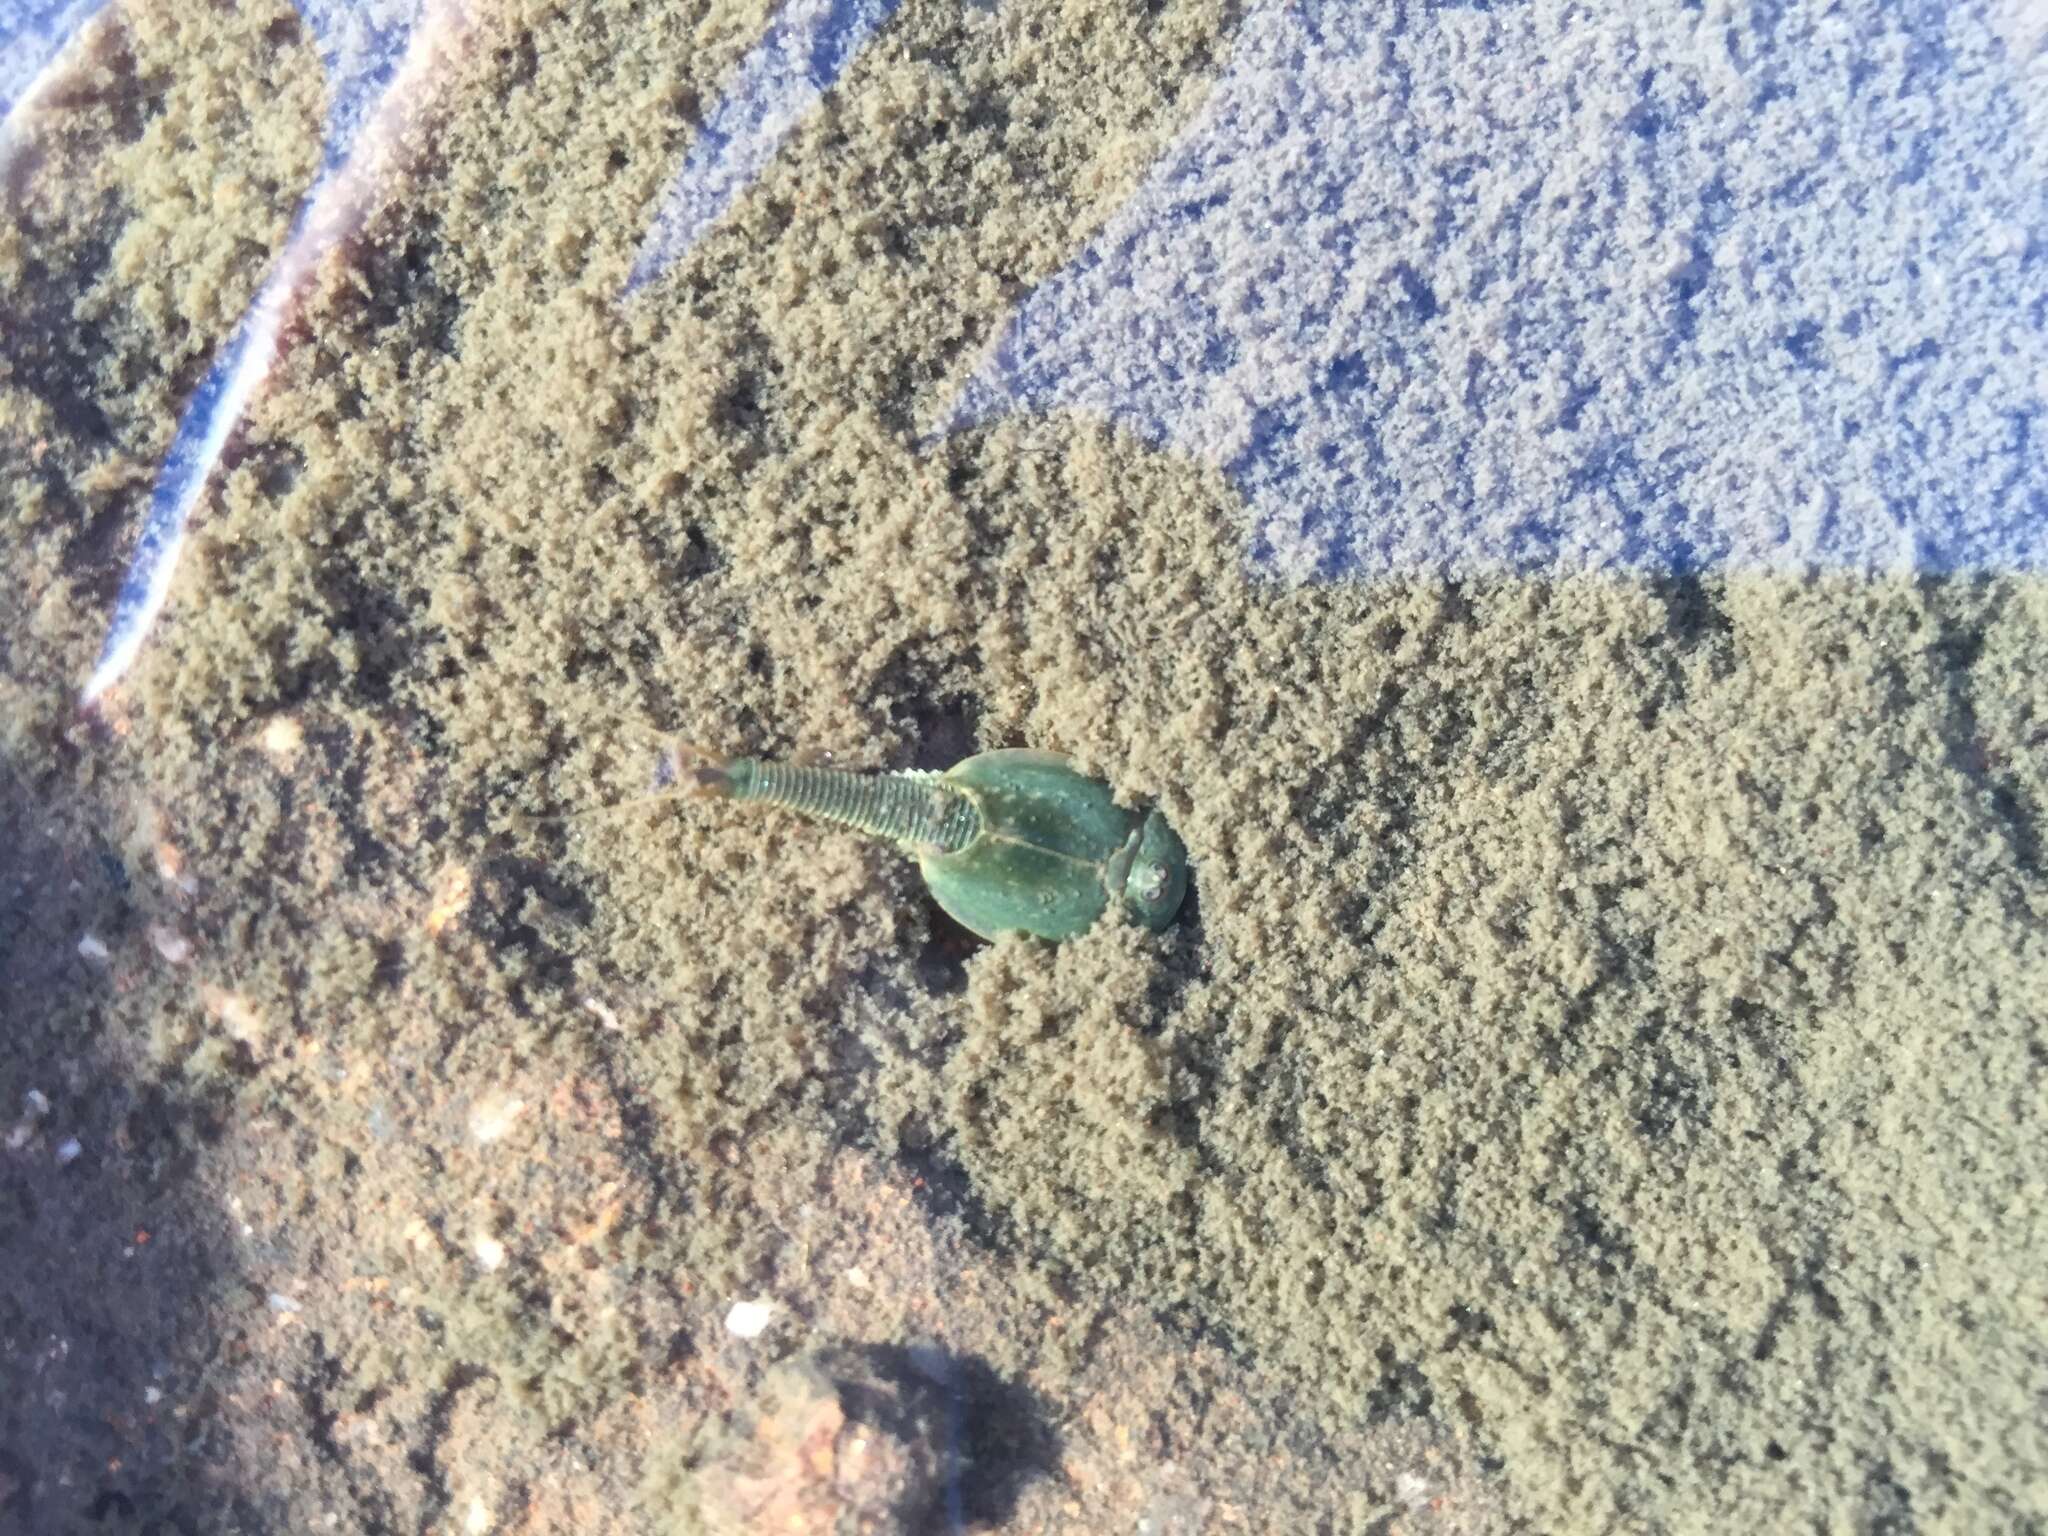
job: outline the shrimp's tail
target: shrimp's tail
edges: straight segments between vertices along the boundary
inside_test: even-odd
[[[549,815],[533,815],[515,812],[508,817],[511,826],[522,829],[580,821],[646,808],[680,798],[722,798],[736,794],[732,762],[722,755],[679,742],[671,742],[657,763],[651,792],[611,804]]]

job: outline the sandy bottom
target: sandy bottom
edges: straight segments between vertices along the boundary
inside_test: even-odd
[[[916,430],[1009,309],[1120,197],[1212,79],[1235,13],[1210,6],[1087,17],[905,10],[732,217],[643,304],[611,302],[699,103],[754,35],[757,15],[509,10],[463,56],[450,110],[384,214],[319,280],[136,674],[93,716],[73,708],[175,412],[259,281],[318,153],[320,75],[284,6],[140,16],[46,119],[0,244],[0,540],[16,597],[0,608],[0,1522],[25,1531],[643,1532],[740,1529],[738,1483],[820,1476],[803,1437],[841,1411],[777,1368],[820,1361],[895,1404],[910,1491],[865,1528],[1028,1532],[2020,1530],[2048,1520],[2044,1070],[2048,1070],[2048,582],[2028,577],[1393,580],[1289,590],[1249,566],[1243,503],[1219,472],[1079,418],[1007,419],[918,451]],[[1161,936],[1110,923],[1070,945],[967,942],[892,851],[744,807],[690,804],[527,830],[516,820],[640,792],[662,735],[865,767],[943,764],[975,746],[1052,746],[1172,816],[1197,869],[1188,918]],[[769,1308],[757,1338],[727,1326],[739,1302]]]

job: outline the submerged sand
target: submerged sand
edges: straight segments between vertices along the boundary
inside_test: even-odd
[[[728,220],[641,305],[612,302],[680,145],[765,12],[511,7],[482,25],[437,129],[365,239],[327,268],[137,673],[98,716],[74,714],[135,515],[185,392],[254,289],[317,155],[321,83],[287,7],[134,18],[43,133],[0,248],[5,549],[23,599],[0,610],[0,1116],[42,1094],[0,1160],[0,1509],[32,1529],[656,1531],[688,1527],[694,1467],[779,1357],[840,1343],[937,1352],[978,1414],[965,1523],[1001,1530],[2005,1530],[2048,1519],[2043,805],[2048,805],[2048,587],[2037,577],[1685,576],[1279,586],[1248,563],[1242,499],[1218,471],[1078,417],[1008,418],[920,450],[916,434],[1017,300],[1115,206],[1213,79],[1236,13],[904,9]],[[973,747],[1053,746],[1172,816],[1197,869],[1189,918],[1161,936],[1111,924],[1070,945],[966,945],[892,852],[738,807],[682,805],[528,831],[514,820],[639,793],[663,735],[869,767],[940,764]],[[723,1327],[732,1302],[764,1298],[777,1320],[752,1344]]]

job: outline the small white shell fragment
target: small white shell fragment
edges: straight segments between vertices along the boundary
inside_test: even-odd
[[[847,1284],[857,1290],[864,1291],[869,1290],[871,1282],[862,1267],[856,1265],[846,1268],[843,1277]]]
[[[88,932],[81,937],[77,945],[77,952],[80,957],[91,963],[104,964],[110,959],[110,952],[106,944],[94,934]]]
[[[473,1251],[480,1266],[487,1272],[495,1271],[503,1265],[507,1256],[505,1245],[497,1239],[488,1235],[479,1235],[474,1240]]]
[[[726,1315],[724,1325],[728,1332],[744,1340],[755,1340],[766,1330],[773,1318],[776,1308],[771,1300],[744,1300],[733,1304]]]
[[[500,1091],[491,1091],[478,1100],[471,1110],[469,1128],[472,1138],[480,1145],[487,1145],[500,1139],[509,1131],[528,1106],[524,1100]]]
[[[5,1140],[5,1147],[11,1151],[18,1151],[25,1147],[34,1136],[37,1123],[48,1114],[50,1106],[47,1096],[38,1089],[31,1088],[24,1095],[22,1118],[10,1129]]]
[[[160,1402],[163,1395],[161,1389],[151,1385],[144,1390],[144,1400],[146,1405],[153,1406]]]
[[[152,925],[150,932],[152,944],[163,959],[174,965],[181,965],[191,958],[192,948],[190,940],[176,930],[164,925]]]
[[[281,1292],[272,1291],[267,1297],[267,1305],[271,1311],[284,1315],[295,1314],[302,1310],[301,1305],[296,1299]]]
[[[55,1160],[59,1166],[65,1166],[78,1158],[82,1153],[81,1142],[75,1137],[65,1139],[55,1150]]]
[[[297,720],[289,716],[280,716],[271,720],[264,728],[261,735],[261,748],[281,766],[288,766],[296,756],[303,743],[304,735],[303,728]]]
[[[463,1527],[468,1536],[480,1536],[490,1528],[491,1520],[488,1508],[480,1498],[472,1497],[468,1504]]]

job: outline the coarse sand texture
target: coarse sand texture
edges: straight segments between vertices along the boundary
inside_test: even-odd
[[[818,1507],[816,1437],[878,1424],[871,1528],[1050,1532],[1998,1532],[2048,1529],[2048,581],[2048,238],[2040,28],[2025,6],[1396,4],[1343,12],[1344,90],[1306,54],[1302,75],[1373,118],[1327,288],[1198,263],[1267,247],[1220,212],[1125,229],[1279,23],[1255,4],[898,4],[715,220],[659,274],[631,282],[682,163],[776,13],[762,0],[482,3],[368,221],[312,274],[131,673],[89,713],[76,708],[178,414],[260,285],[322,160],[326,84],[308,28],[284,1],[127,7],[28,123],[0,234],[0,1230],[0,1531],[669,1533]],[[1180,834],[1193,876],[1178,921],[1156,933],[1111,914],[1067,942],[971,941],[895,849],[762,807],[691,799],[537,824],[645,794],[664,741],[859,770],[934,768],[1002,747],[1054,749]],[[788,1465],[812,1480],[756,1507],[754,1478]]]

